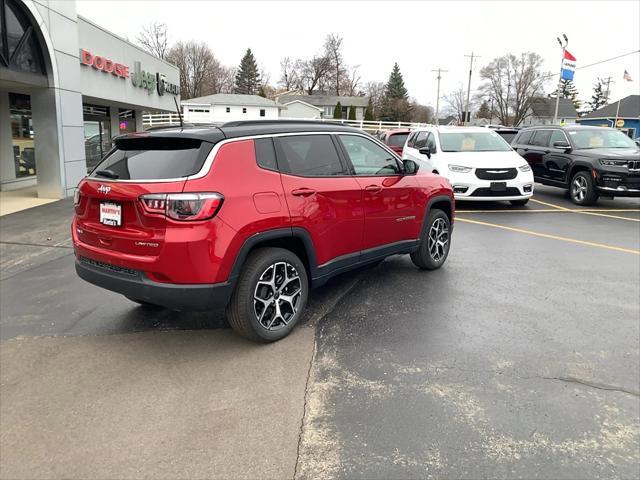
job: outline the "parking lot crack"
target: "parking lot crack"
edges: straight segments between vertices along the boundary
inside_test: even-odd
[[[615,391],[632,395],[640,397],[640,391],[628,389],[623,387],[596,382],[589,381],[576,378],[572,377],[546,377],[538,377],[547,380],[553,380],[565,382],[570,383],[575,383],[589,387],[601,390],[611,391]]]
[[[317,352],[317,340],[314,338],[312,354],[309,363],[305,385],[304,396],[303,414],[301,420],[296,455],[295,466],[294,464],[293,480],[298,479],[298,474],[303,438],[305,425],[305,421],[308,415],[309,407],[309,387],[314,363]]]

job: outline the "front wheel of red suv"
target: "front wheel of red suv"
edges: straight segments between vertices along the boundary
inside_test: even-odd
[[[438,209],[434,209],[429,212],[425,221],[425,233],[421,239],[417,250],[411,254],[411,258],[414,264],[421,269],[428,270],[432,270],[440,268],[444,263],[449,253],[451,234],[451,227],[449,218],[444,211]]]
[[[250,340],[264,342],[276,341],[288,335],[298,321],[306,305],[309,290],[306,270],[299,258],[290,251],[282,248],[266,247],[251,252],[246,261],[227,309],[227,317],[230,324],[237,333]]]

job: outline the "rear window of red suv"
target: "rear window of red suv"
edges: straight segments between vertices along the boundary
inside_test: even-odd
[[[409,133],[397,133],[399,134],[394,134],[389,137],[388,144],[391,146],[404,147],[407,137],[408,139]]]
[[[167,138],[154,137],[150,138],[139,138],[123,139],[116,141],[116,146],[92,172],[89,177],[131,180],[157,180],[181,178],[195,174],[200,171],[213,145],[198,139],[180,138]]]

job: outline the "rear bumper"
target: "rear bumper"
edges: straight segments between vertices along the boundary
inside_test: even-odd
[[[172,284],[155,282],[146,277],[143,272],[121,268],[81,257],[76,259],[75,266],[77,274],[86,281],[95,285],[131,298],[172,309],[201,311],[224,307],[228,304],[233,290],[233,285],[229,283],[199,284]]]

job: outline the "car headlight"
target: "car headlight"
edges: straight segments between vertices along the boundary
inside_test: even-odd
[[[626,166],[628,162],[629,161],[623,160],[603,159],[599,159],[600,164],[604,166]]]
[[[456,165],[450,165],[452,164],[448,165],[449,170],[454,172],[461,173],[467,173],[471,171],[473,169],[470,167],[468,167]]]
[[[518,167],[521,172],[527,172],[531,171],[530,165],[526,164],[519,167]]]

